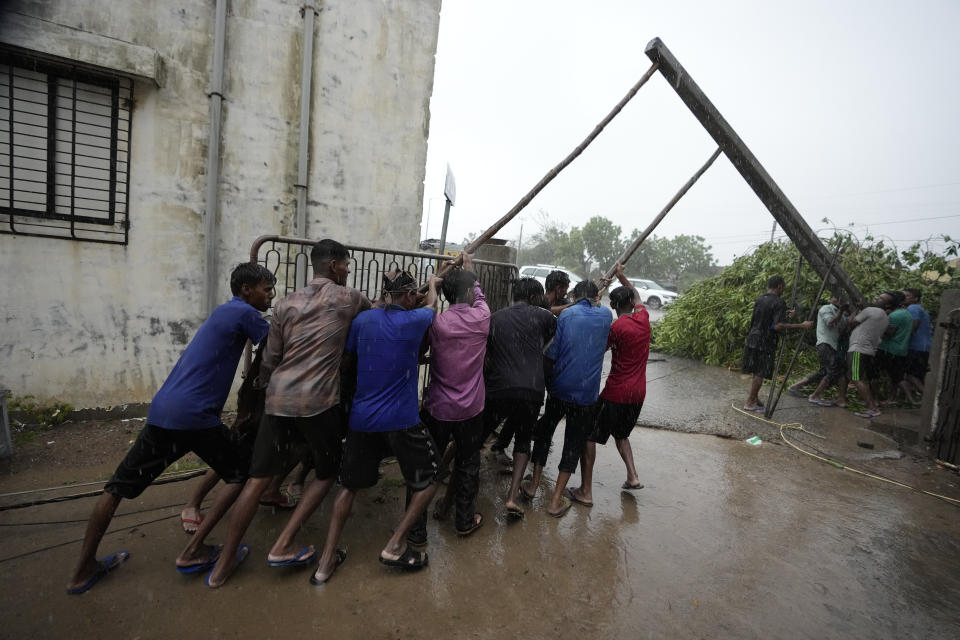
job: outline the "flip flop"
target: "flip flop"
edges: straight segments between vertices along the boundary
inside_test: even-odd
[[[575,494],[575,490],[567,486],[565,494],[571,501],[586,507],[592,507],[594,502],[587,501],[580,498]]]
[[[530,493],[521,482],[519,489],[521,495],[528,500],[533,500],[535,497],[535,493]]]
[[[468,536],[474,532],[482,526],[484,519],[482,513],[476,512],[473,521],[472,526],[467,529],[463,530],[457,529],[458,536],[464,537]]]
[[[862,412],[855,412],[853,415],[860,418],[871,419],[882,415],[880,411],[864,411]]]
[[[556,513],[550,512],[548,509],[547,513],[552,517],[556,518],[560,518],[564,516],[571,508],[573,503],[566,497],[563,497],[563,505],[560,511]]]
[[[281,510],[291,510],[296,507],[297,501],[292,499],[289,495],[285,495],[281,498],[263,499],[259,500],[259,505],[272,507]]]
[[[335,563],[333,571],[325,579],[321,580],[316,578],[316,572],[310,576],[310,583],[316,586],[322,585],[329,581],[336,569],[345,562],[347,555],[346,551],[338,548],[335,551]]]
[[[201,563],[183,566],[177,565],[175,569],[182,574],[192,574],[211,569],[215,566],[222,550],[222,545],[217,545],[212,547],[211,546],[207,559]]]
[[[231,573],[230,575],[242,564],[249,555],[250,549],[248,545],[242,542],[238,547],[236,553],[236,559],[237,565]],[[223,584],[217,586],[211,585],[210,580],[213,571],[209,572],[204,581],[207,586],[211,588],[219,588]]]
[[[268,555],[267,564],[271,567],[300,567],[311,563],[316,555],[316,550],[308,546],[301,549],[295,557],[282,560],[271,560]]]
[[[420,569],[428,565],[428,557],[426,552],[420,552],[412,549],[411,547],[407,546],[403,553],[396,559],[385,558],[381,553],[378,560],[383,564],[387,566],[410,570]]]
[[[203,520],[202,514],[199,519],[184,518],[181,514],[181,524],[183,529],[186,534],[191,535],[197,531]],[[192,530],[187,528],[188,524],[189,525],[193,526]]]
[[[833,402],[828,400],[819,399],[817,400],[808,400],[808,404],[824,407],[834,407],[835,405]]]
[[[638,482],[636,485],[631,485],[625,481],[622,486],[622,490],[632,491],[641,489],[645,488],[643,484]]]
[[[79,587],[67,589],[67,593],[71,595],[78,595],[84,593],[89,590],[105,575],[121,565],[130,557],[130,553],[124,550],[113,553],[97,560],[98,568],[92,577],[85,583]]]
[[[507,507],[506,510],[508,517],[514,520],[519,520],[524,519],[525,513],[522,509],[515,507]]]
[[[747,406],[742,407],[742,410],[748,412],[760,412],[764,410],[764,407],[759,405],[755,407],[745,407]]]

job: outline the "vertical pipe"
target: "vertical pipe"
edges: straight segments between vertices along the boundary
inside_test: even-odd
[[[205,278],[204,289],[204,307],[206,314],[211,313],[216,305],[217,277],[217,244],[218,238],[217,219],[219,207],[218,196],[220,161],[220,141],[224,61],[226,0],[217,0],[215,11],[215,25],[213,59],[210,96],[210,130],[207,165],[206,215],[204,221]]]
[[[446,237],[449,217],[451,206],[451,202],[448,198],[446,201],[441,235],[440,242],[439,254],[444,256],[446,241]]]
[[[307,3],[301,10],[303,17],[302,66],[300,112],[300,124],[298,150],[298,173],[297,182],[294,186],[296,191],[295,234],[300,237],[307,237],[307,218],[306,214],[308,169],[309,134],[310,118],[313,50],[314,28],[314,19],[318,12],[314,5]]]

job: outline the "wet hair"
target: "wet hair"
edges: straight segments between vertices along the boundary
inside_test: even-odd
[[[908,292],[912,295],[918,304],[921,300],[921,291],[917,289],[913,288],[906,288],[902,291]]]
[[[513,286],[513,302],[521,302],[519,301],[529,302],[533,297],[542,298],[544,294],[544,288],[535,278],[529,277],[524,277],[514,281]]]
[[[898,308],[904,303],[905,297],[902,291],[892,291],[885,291],[884,294],[891,297],[891,303],[894,308]]]
[[[619,286],[611,291],[609,295],[610,306],[616,310],[621,310],[633,307],[634,305],[634,291],[631,287]]]
[[[320,271],[322,263],[328,260],[341,260],[349,258],[350,254],[344,245],[332,239],[322,239],[315,244],[312,248],[310,256],[312,265],[315,272]]]
[[[785,285],[785,281],[782,275],[775,275],[768,278],[767,283],[767,289],[774,289],[779,287]]]
[[[596,284],[591,280],[583,280],[576,285],[573,290],[572,297],[575,302],[583,299],[588,299],[592,300],[597,297],[599,290]]]
[[[231,290],[232,294],[236,296],[240,295],[243,285],[248,285],[254,287],[263,282],[268,282],[272,285],[276,283],[276,278],[274,274],[264,266],[257,263],[245,262],[236,266],[231,273],[230,282]]]
[[[547,275],[545,281],[545,290],[550,291],[560,286],[568,286],[570,282],[569,276],[565,272],[558,270],[554,270]]]
[[[457,269],[444,276],[441,287],[444,298],[451,304],[455,304],[464,300],[478,278],[473,272],[461,269]]]
[[[382,280],[382,286],[384,294],[393,294],[400,293],[417,288],[416,281],[410,273],[406,271],[400,271],[397,273],[388,273],[383,275]]]

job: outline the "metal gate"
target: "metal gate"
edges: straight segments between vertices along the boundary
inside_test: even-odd
[[[960,392],[960,309],[954,309],[949,314],[945,323],[940,323],[943,330],[939,367],[941,372],[933,410],[934,436],[934,447],[937,459],[956,465],[960,456]]]

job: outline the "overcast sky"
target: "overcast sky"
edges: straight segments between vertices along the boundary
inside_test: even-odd
[[[960,4],[957,0],[861,1],[687,1],[443,0],[430,124],[422,237],[440,237],[443,210],[443,179],[448,162],[456,176],[457,198],[449,223],[448,240],[455,242],[494,223],[585,137],[651,65],[643,50],[653,37],[661,38],[815,230],[824,229],[823,217],[863,237],[867,232],[893,240],[900,248],[941,233],[960,237]],[[586,151],[560,174],[499,236],[529,238],[537,229],[538,210],[569,226],[582,226],[593,214],[609,218],[625,232],[644,228],[717,146],[658,72]],[[722,265],[748,252],[770,236],[773,218],[723,155],[657,228],[657,235],[702,234]]]

